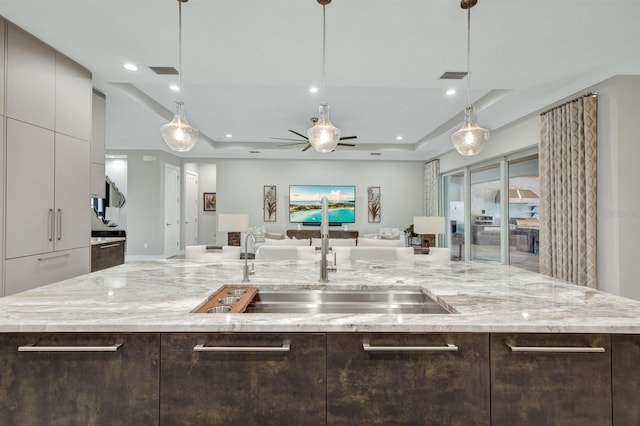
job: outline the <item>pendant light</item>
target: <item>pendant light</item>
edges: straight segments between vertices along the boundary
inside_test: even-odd
[[[329,113],[329,106],[325,101],[325,91],[326,47],[326,27],[325,6],[331,2],[331,0],[317,0],[317,2],[323,6],[323,37],[322,60],[322,102],[319,109],[318,119],[314,126],[307,130],[307,135],[311,146],[318,152],[324,153],[331,152],[335,149],[340,139],[341,131],[331,123]]]
[[[475,108],[471,105],[470,94],[470,78],[471,74],[470,69],[470,24],[471,20],[470,15],[471,8],[477,4],[477,0],[461,0],[461,8],[466,9],[468,13],[467,28],[467,85],[468,105],[465,109],[464,116],[464,121],[462,127],[451,135],[452,142],[459,154],[469,156],[479,154],[490,137],[490,131],[479,126],[476,120]]]
[[[182,99],[182,51],[182,14],[181,10],[183,2],[187,2],[189,0],[177,0],[179,5],[178,58],[178,70],[179,100],[175,102],[176,108],[176,112],[171,122],[161,126],[160,132],[164,140],[173,151],[184,152],[191,150],[195,144],[199,136],[199,131],[187,122]]]

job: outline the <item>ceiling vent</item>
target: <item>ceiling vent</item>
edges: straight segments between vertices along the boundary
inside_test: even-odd
[[[462,79],[467,76],[467,72],[444,72],[440,78],[441,79]]]
[[[178,75],[178,71],[173,67],[158,67],[150,66],[149,68],[157,74],[160,75]]]

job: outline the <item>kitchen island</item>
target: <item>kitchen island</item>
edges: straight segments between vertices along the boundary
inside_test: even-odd
[[[328,287],[340,289],[420,288],[452,314],[192,314],[221,287],[241,285],[242,261],[206,263],[180,260],[152,260],[129,263],[0,299],[0,360],[4,373],[0,382],[0,423],[51,423],[72,413],[79,424],[109,414],[146,424],[340,424],[637,424],[640,418],[640,365],[640,302],[565,283],[514,267],[488,263],[425,263],[353,262],[330,274]],[[320,288],[318,266],[311,262],[256,262],[250,285],[258,287]],[[57,382],[63,376],[66,386]]]

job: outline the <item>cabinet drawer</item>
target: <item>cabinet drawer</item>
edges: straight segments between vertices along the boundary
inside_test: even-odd
[[[489,338],[487,334],[397,334],[391,333],[369,334],[356,334],[347,333],[327,335],[327,424],[338,425],[408,424],[488,425],[490,420],[489,351]]]
[[[613,420],[615,425],[640,425],[640,335],[612,335],[612,363],[613,385]]]
[[[89,247],[11,259],[5,261],[5,296],[87,273],[90,273],[90,252]]]
[[[293,424],[326,425],[325,334],[244,334],[163,334],[161,345],[162,360],[161,375],[161,424],[256,425],[288,425]]]
[[[612,420],[611,371],[611,349],[610,336],[601,334],[497,334],[491,336],[491,407],[493,424],[595,425],[610,425]]]
[[[91,272],[100,270],[119,265],[124,263],[125,241],[117,241],[112,243],[96,244],[91,246]]]
[[[19,333],[14,334],[0,334],[0,364],[2,371],[0,386],[0,424],[5,425],[158,425],[159,371],[159,333],[120,334]]]

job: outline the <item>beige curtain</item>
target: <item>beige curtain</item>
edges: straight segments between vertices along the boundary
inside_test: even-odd
[[[540,269],[541,273],[580,285],[596,288],[596,193],[597,171],[597,96],[589,94],[541,114],[540,157],[540,184],[541,188],[540,211]]]
[[[427,216],[439,216],[439,174],[440,176],[439,160],[436,159],[424,164],[424,189],[425,193],[424,204],[424,214]]]

